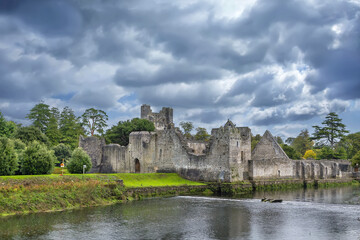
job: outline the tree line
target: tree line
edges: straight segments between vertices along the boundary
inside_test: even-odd
[[[12,121],[7,121],[0,111],[0,175],[27,174],[51,174],[55,166],[59,166],[64,161],[70,172],[77,172],[81,174],[83,165],[87,166],[86,172],[91,169],[91,159],[83,150],[78,148],[79,135],[85,135],[105,138],[107,143],[116,143],[124,146],[128,145],[130,133],[134,131],[155,131],[154,124],[149,120],[136,118],[129,120],[121,121],[107,129],[108,115],[103,110],[91,108],[85,110],[81,116],[76,116],[73,110],[67,106],[60,110],[41,102],[34,106],[26,117],[32,124],[28,126],[23,126]],[[349,134],[341,120],[336,113],[330,113],[321,126],[314,126],[314,133],[311,137],[307,129],[302,130],[296,138],[288,138],[285,142],[279,137],[275,137],[277,141],[291,159],[351,159],[354,165],[360,163],[360,132]],[[190,134],[194,128],[192,122],[180,122],[185,138],[199,140],[208,141],[210,136],[205,128],[197,127],[195,135]],[[260,134],[252,136],[252,150],[260,140]]]

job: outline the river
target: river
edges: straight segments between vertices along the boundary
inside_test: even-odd
[[[293,239],[331,239],[352,240],[360,239],[360,187],[342,187],[340,188],[297,190],[282,192],[259,192],[248,198],[236,199],[213,197],[197,197],[183,196],[167,198],[159,198],[114,205],[51,213],[40,213],[0,218],[0,239],[83,239],[87,240],[96,239]],[[259,200],[264,196],[271,198],[280,198],[285,200],[281,203],[264,203]]]

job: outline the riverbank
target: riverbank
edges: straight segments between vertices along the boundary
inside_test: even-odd
[[[174,173],[160,173],[140,174],[120,173],[118,174],[66,174],[62,176],[56,174],[48,175],[16,176],[4,176],[0,177],[0,216],[37,212],[58,211],[77,208],[112,204],[152,197],[160,197],[182,195],[231,196],[244,196],[251,195],[253,191],[276,190],[287,190],[299,188],[334,187],[348,185],[355,185],[360,186],[359,182],[352,179],[328,179],[318,180],[282,179],[251,181],[246,181],[234,183],[201,183],[187,180],[180,177]]]
[[[202,183],[195,182],[184,179],[173,173],[164,174],[160,173],[148,174],[124,174],[73,174],[60,176],[56,174],[51,175],[23,176],[6,176],[0,177],[0,215],[3,216],[23,213],[53,211],[57,211],[76,208],[111,204],[129,201],[139,199],[146,197],[171,196],[182,194],[198,194],[205,192],[207,185]]]

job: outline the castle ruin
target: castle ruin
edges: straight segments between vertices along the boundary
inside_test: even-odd
[[[215,182],[219,181],[226,182],[235,182],[245,180],[254,180],[284,178],[315,179],[350,177],[353,170],[348,161],[342,160],[333,161],[325,160],[291,160],[267,130],[253,151],[251,151],[251,130],[247,127],[236,127],[229,119],[224,126],[211,130],[211,137],[209,141],[196,141],[185,138],[179,128],[175,127],[173,121],[173,108],[164,108],[158,113],[153,113],[149,105],[141,105],[141,118],[151,120],[155,126],[155,132],[131,132],[128,146],[121,146],[117,144],[105,144],[105,140],[94,137],[80,137],[79,145],[91,156],[93,166],[91,172],[96,173],[143,173],[170,172],[177,173],[183,177],[191,180]]]

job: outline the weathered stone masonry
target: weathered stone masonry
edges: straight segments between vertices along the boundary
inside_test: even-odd
[[[294,178],[305,179],[351,177],[352,169],[348,161],[290,160],[268,130],[252,152],[251,151],[251,130],[247,127],[237,127],[229,120],[224,126],[212,130],[209,142],[194,141],[186,139],[181,132],[173,123],[173,109],[164,107],[159,113],[153,113],[149,105],[142,105],[141,110],[141,118],[154,122],[156,132],[134,132],[130,134],[128,146],[121,146],[117,144],[106,145],[104,140],[94,137],[80,138],[79,146],[83,148],[90,155],[93,165],[91,172],[110,173],[118,172],[135,173],[175,172],[188,179],[200,181],[217,181],[234,182],[244,180],[249,180],[283,178]]]

